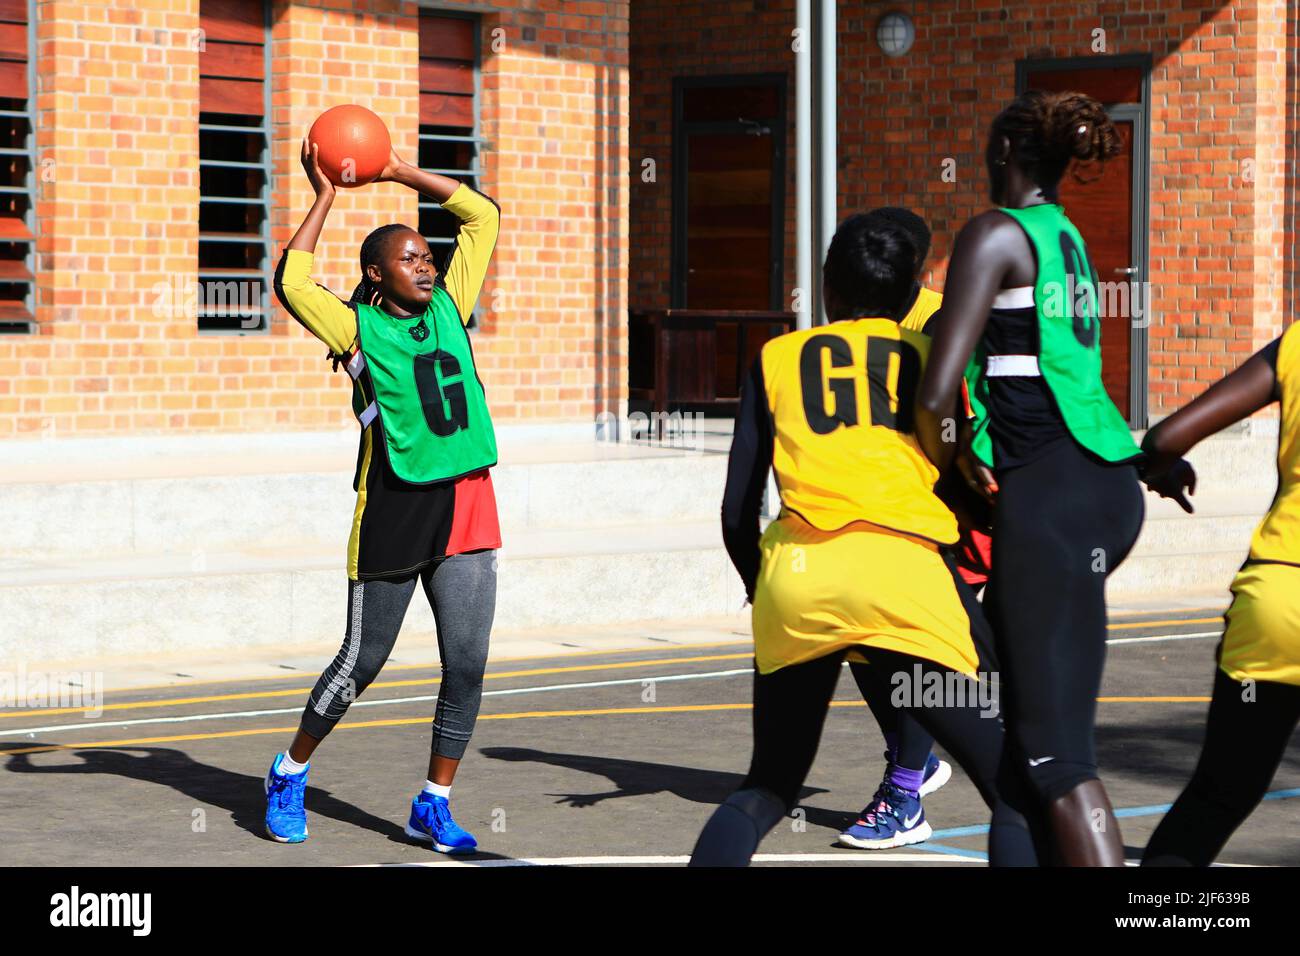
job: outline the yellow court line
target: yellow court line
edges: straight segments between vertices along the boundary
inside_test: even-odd
[[[1112,696],[1110,697],[1099,697],[1097,702],[1104,703],[1208,703],[1212,699],[1208,696]]]
[[[131,693],[149,690],[204,686],[231,683],[294,680],[301,677],[300,672],[281,675],[264,675],[201,680],[180,681],[174,683],[123,687],[106,690],[108,694]],[[488,659],[488,665],[550,659],[562,657],[577,657],[654,651],[653,647],[637,646],[599,650],[588,650]],[[747,640],[680,644],[665,643],[664,649],[694,650],[743,645],[752,645],[752,639]],[[385,664],[384,671],[426,668],[437,665],[437,661],[411,664]]]
[[[1218,623],[1223,623],[1223,614],[1216,617],[1149,621],[1107,625],[1109,630],[1126,630],[1151,627],[1171,625]]]
[[[106,693],[131,693],[150,690],[237,683],[289,680],[296,679],[300,674],[285,674],[182,681],[164,684],[145,685],[108,689]],[[649,647],[638,646],[622,648],[585,650],[489,659],[488,665],[567,657],[577,657],[650,651]],[[1108,629],[1117,630],[1166,625],[1212,623],[1222,621],[1221,615],[1213,618],[1197,619],[1176,619],[1110,624]],[[745,640],[666,645],[665,650],[672,649],[693,650],[752,644],[752,639]],[[432,662],[409,664],[387,664],[385,671],[424,668],[436,665]],[[1167,614],[1180,609],[1123,612],[1122,618],[1138,614]],[[1214,608],[1193,608],[1185,610],[1191,613],[1214,610]]]
[[[300,696],[311,691],[311,686],[270,691],[134,702],[107,704],[97,707],[54,708],[0,713],[0,720],[32,716],[85,713],[89,711],[116,711],[235,701],[273,697]],[[659,659],[520,670],[486,674],[484,680],[569,673],[584,671],[624,669],[666,663],[710,662],[753,658],[751,653],[663,658]],[[386,688],[424,686],[440,683],[441,678],[425,678],[371,683],[370,688]]]
[[[25,717],[83,713],[92,710],[98,712],[143,709],[268,698],[296,696],[310,692],[310,686],[271,691],[175,698],[152,701],[105,704],[95,708],[80,707],[39,709],[6,712],[0,704],[0,720]],[[485,675],[485,680],[596,670],[613,670],[641,666],[651,663],[732,660],[747,658],[752,655],[741,654],[665,658],[655,661],[639,661],[498,672]],[[1221,616],[1214,618],[1197,618],[1107,625],[1111,631],[1180,624],[1203,624],[1223,621]],[[389,688],[433,685],[440,682],[440,678],[374,682],[372,688]],[[751,643],[745,641],[692,645],[683,649],[692,650]],[[539,655],[537,656],[503,660],[489,663],[546,659],[562,655]],[[626,648],[603,652],[580,652],[584,655],[650,650],[646,648]],[[393,670],[433,666],[432,665],[397,665]],[[260,677],[249,680],[289,679],[280,677],[272,678]],[[134,688],[130,691],[143,690],[148,688]],[[178,685],[158,685],[169,688]]]
[[[278,727],[213,733],[169,736],[42,746],[10,750],[0,749],[0,757],[12,755],[59,751],[79,748],[136,746],[147,744],[216,739],[278,733],[293,733],[297,727]],[[532,718],[637,714],[750,709],[753,704],[708,704],[704,705],[690,705],[609,709],[516,712],[501,714],[479,715],[478,721]],[[335,730],[402,726],[429,723],[426,717],[404,718],[339,724]]]
[[[221,739],[295,732],[298,727],[275,727],[222,732],[125,739],[38,746],[14,749],[0,749],[0,757],[71,750],[83,748],[113,748],[139,746],[149,744]],[[567,717],[731,711],[752,709],[752,703],[725,703],[648,707],[534,711],[479,715],[478,721]],[[341,723],[334,729],[341,730],[420,725],[427,725],[429,718],[425,717]],[[1101,702],[1208,702],[1209,697],[1117,697],[1097,699]],[[836,700],[829,705],[834,708],[867,706],[863,701]]]

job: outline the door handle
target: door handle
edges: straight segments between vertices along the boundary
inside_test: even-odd
[[[1129,267],[1125,268],[1117,268],[1113,270],[1116,274],[1132,275],[1138,273],[1139,269],[1135,267]]]

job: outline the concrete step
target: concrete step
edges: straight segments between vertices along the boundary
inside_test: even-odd
[[[1108,581],[1108,598],[1113,604],[1158,595],[1166,596],[1191,593],[1226,594],[1231,581],[1249,551],[1251,537],[1272,501],[1272,490],[1249,489],[1227,493],[1201,493],[1191,498],[1195,512],[1188,516],[1176,503],[1148,494],[1146,520],[1132,553]]]
[[[15,661],[173,651],[341,641],[346,617],[346,581],[341,550],[294,547],[203,552],[199,558],[180,552],[36,561],[8,558],[0,562],[0,619],[7,623],[0,635],[0,660]],[[496,626],[507,629],[608,624],[641,620],[666,620],[734,613],[741,605],[744,592],[722,548],[717,520],[596,529],[523,531],[507,536],[500,557]],[[435,628],[427,603],[417,593],[402,631],[431,638]]]
[[[0,506],[7,519],[0,542],[0,660],[10,661],[341,641],[346,609],[344,551],[353,500],[350,481],[355,455],[354,433],[322,436],[238,436],[201,442],[127,440],[77,449],[6,445],[0,469]],[[726,465],[721,434],[711,454],[642,445],[596,443],[567,433],[544,440],[501,439],[501,464],[494,473],[504,532],[496,621],[502,629],[553,628],[735,614],[743,591],[721,545],[717,516]],[[1110,581],[1111,602],[1150,601],[1154,595],[1223,594],[1247,550],[1251,533],[1275,492],[1275,436],[1216,438],[1195,452],[1201,490],[1193,517],[1151,495],[1139,545]],[[431,638],[434,624],[424,600],[416,596],[403,631]]]
[[[0,512],[6,516],[5,534],[0,537],[0,558],[151,554],[171,550],[189,556],[212,551],[309,546],[339,551],[349,534],[355,498],[351,483],[356,451],[325,454],[308,450],[306,454],[187,458],[119,463],[89,478],[83,472],[41,473],[40,468],[6,472],[10,480],[0,482]],[[525,530],[606,527],[716,519],[725,476],[726,458],[718,454],[591,442],[503,448],[501,464],[492,471],[503,533]]]
[[[1226,605],[1231,581],[1247,555],[1247,545],[1238,550],[1207,552],[1175,559],[1171,556],[1134,553],[1107,581],[1107,601],[1113,605],[1150,599],[1154,595],[1166,598],[1190,594],[1218,595]]]
[[[347,608],[342,547],[291,546],[85,557],[5,558],[0,561],[0,618],[8,624],[0,635],[0,660],[58,658],[324,642],[340,641]],[[652,522],[603,528],[537,529],[508,532],[501,552],[496,624],[503,629],[599,625],[644,620],[668,620],[737,612],[744,592],[722,546],[718,522]],[[1148,520],[1133,554],[1110,580],[1111,602],[1149,600],[1154,594],[1223,593],[1245,554],[1251,532],[1267,502],[1259,496],[1203,497],[1194,516],[1185,515],[1171,503],[1150,499]],[[403,630],[426,639],[434,634],[433,615],[417,595]]]
[[[1224,551],[1244,551],[1248,547],[1251,536],[1272,503],[1272,494],[1261,489],[1224,494],[1209,494],[1203,491],[1190,497],[1195,512],[1187,514],[1176,503],[1148,493],[1146,497],[1146,518],[1133,554],[1158,555],[1194,555]]]
[[[1247,491],[1267,491],[1270,498],[1277,488],[1277,420],[1262,420],[1247,422],[1203,442],[1187,456],[1198,473],[1198,486],[1203,493],[1214,494]]]

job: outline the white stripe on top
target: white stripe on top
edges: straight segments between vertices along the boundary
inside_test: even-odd
[[[1040,377],[1041,373],[1037,355],[1028,355],[1004,354],[1004,355],[987,355],[986,372],[987,377]]]
[[[1033,308],[1035,304],[1034,299],[1034,286],[1023,286],[999,290],[993,302],[993,308],[1010,309]]]

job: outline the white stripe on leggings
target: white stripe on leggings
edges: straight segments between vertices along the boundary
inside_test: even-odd
[[[326,690],[314,707],[315,713],[324,718],[328,718],[327,709],[337,693],[349,679],[354,669],[360,648],[363,607],[364,581],[353,582],[352,591],[351,626],[348,638],[348,649],[344,664],[331,680]]]

